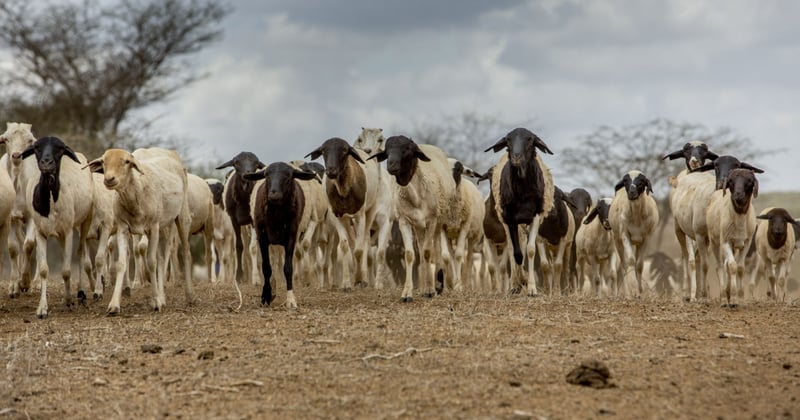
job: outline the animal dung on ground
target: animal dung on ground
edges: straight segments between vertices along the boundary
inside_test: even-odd
[[[163,348],[159,345],[151,344],[146,344],[141,346],[141,351],[144,353],[149,353],[156,354],[161,352]]]
[[[599,389],[616,387],[617,386],[609,381],[611,377],[608,367],[603,362],[593,360],[583,362],[578,366],[569,372],[566,376],[567,382],[571,384],[585,386]]]

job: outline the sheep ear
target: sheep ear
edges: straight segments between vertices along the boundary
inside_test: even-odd
[[[753,198],[757,198],[758,196],[758,192],[759,184],[757,179],[755,179],[755,182],[753,192]]]
[[[765,172],[761,169],[755,167],[745,162],[741,162],[740,164],[740,168],[744,169],[748,169],[753,171],[755,173],[763,173]]]
[[[317,178],[316,174],[312,172],[308,172],[300,170],[294,170],[293,173],[293,178],[303,180],[310,180],[315,179]]]
[[[385,151],[381,151],[369,157],[367,160],[375,159],[379,162],[382,162],[388,158],[388,156],[386,152]]]
[[[100,157],[90,162],[86,165],[81,168],[84,169],[89,168],[90,172],[103,174],[104,172],[104,165],[103,167],[104,162],[102,157]]]
[[[713,161],[717,159],[720,156],[715,153],[709,151],[706,156],[706,159]]]
[[[553,155],[553,153],[543,141],[538,136],[534,136],[534,143],[535,147],[542,151],[544,153],[550,154]]]
[[[19,152],[19,158],[24,159],[34,154],[35,147],[33,144],[24,149],[20,154]]]
[[[254,181],[266,178],[266,172],[262,170],[260,170],[242,175],[244,179],[252,181]]]
[[[691,172],[705,172],[714,169],[714,163],[712,162],[713,163],[708,163],[702,166],[692,170],[689,171]]]
[[[770,216],[767,214],[761,214],[755,217],[758,219],[765,220],[770,220]]]
[[[647,189],[652,196],[653,193],[652,185],[649,179],[646,179],[646,191]]]
[[[583,224],[587,225],[591,223],[599,214],[597,205],[596,206],[592,208],[592,209],[587,215],[585,220],[584,220]]]
[[[487,152],[491,150],[496,153],[507,147],[507,137],[506,139],[505,137],[500,139],[497,143],[490,147],[484,150],[484,152]]]
[[[616,184],[614,188],[615,192],[623,188],[624,186],[624,180],[621,180]]]
[[[77,163],[81,163],[80,161],[72,149],[68,147],[65,147],[65,155],[67,156]]]
[[[663,156],[660,160],[667,160],[665,159],[674,160],[679,158],[683,158],[684,156],[683,150],[679,150],[674,152],[673,152]]]
[[[310,158],[310,160],[315,160],[319,158],[322,154],[323,153],[322,146],[321,146],[304,156],[304,158]]]
[[[143,174],[143,171],[141,170],[139,162],[132,156],[130,158],[130,163],[132,168],[139,172],[141,174]]]
[[[354,158],[354,159],[362,164],[366,163],[364,161],[359,155],[353,147],[351,146],[349,149],[348,154]]]
[[[414,154],[418,159],[423,161],[426,162],[430,162],[430,158],[425,155],[421,150],[416,150],[414,153]]]
[[[215,168],[216,170],[222,169],[233,166],[234,162],[233,159],[232,159],[227,162],[222,164]]]

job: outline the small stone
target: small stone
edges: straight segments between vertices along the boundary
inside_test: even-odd
[[[98,378],[94,378],[93,383],[94,386],[104,386],[108,384],[108,381],[105,380],[101,378],[97,377]]]
[[[153,344],[146,344],[141,346],[141,351],[144,353],[158,354],[163,350],[162,346]]]
[[[214,352],[210,350],[206,350],[199,353],[198,358],[198,360],[209,360],[213,359],[214,355]]]

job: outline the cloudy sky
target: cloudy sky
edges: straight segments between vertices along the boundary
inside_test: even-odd
[[[224,21],[225,38],[195,58],[196,66],[210,75],[179,93],[167,104],[144,111],[150,115],[163,115],[160,125],[170,132],[190,140],[196,155],[227,159],[244,149],[255,153],[265,162],[300,158],[328,138],[338,136],[353,141],[362,126],[383,127],[388,134],[409,133],[417,124],[467,112],[491,115],[511,124],[535,120],[535,130],[557,154],[546,160],[558,171],[558,151],[576,144],[576,138],[604,124],[615,127],[643,123],[657,117],[703,124],[713,129],[727,125],[765,149],[785,148],[785,152],[754,163],[768,171],[760,177],[762,191],[797,190],[800,168],[793,157],[800,157],[800,70],[800,1],[725,1],[677,0],[673,1],[465,0],[438,1],[432,0],[377,1],[373,0],[233,0],[234,11]]]

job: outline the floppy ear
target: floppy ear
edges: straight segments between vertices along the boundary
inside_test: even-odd
[[[652,195],[653,191],[652,186],[650,180],[646,178],[646,190],[650,192],[648,193]]]
[[[309,156],[311,160],[315,160],[319,158],[322,154],[323,153],[322,146],[318,147],[318,148],[304,156],[304,158],[309,158]]]
[[[507,147],[507,138],[503,136],[497,143],[483,151],[487,152],[491,150],[496,153]]]
[[[757,198],[758,196],[758,190],[759,184],[757,179],[755,179],[755,182],[753,192],[753,198]]]
[[[717,159],[720,156],[715,153],[709,151],[706,155],[706,159],[713,161]]]
[[[362,164],[366,163],[364,161],[359,155],[353,147],[351,146],[349,149],[348,154],[354,158],[354,159]]]
[[[216,170],[222,169],[233,166],[234,162],[233,159],[232,159],[227,162],[215,168]]]
[[[704,165],[693,170],[690,170],[690,172],[705,172],[713,169],[715,168],[713,161],[712,163],[708,163]]]
[[[755,167],[745,162],[741,162],[740,164],[740,168],[744,169],[748,169],[753,171],[755,173],[763,173],[765,172],[761,169]]]
[[[257,169],[266,168],[264,167],[268,166],[259,160],[260,161],[257,161],[256,167]]]
[[[755,217],[758,219],[765,220],[770,220],[770,216],[767,214],[761,214]]]
[[[550,154],[553,155],[553,153],[543,141],[538,136],[534,136],[534,143],[535,147],[542,151],[544,153]]]
[[[483,175],[479,175],[478,179],[477,177],[477,182],[478,184],[482,181],[490,179],[492,175],[492,170],[490,167],[490,169],[486,171]]]
[[[430,158],[427,157],[422,151],[417,148],[414,152],[414,155],[420,160],[426,162],[430,162]]]
[[[104,162],[102,157],[100,157],[90,162],[86,165],[81,168],[84,169],[88,168],[91,172],[103,174],[104,172],[104,168],[103,166]]]
[[[664,160],[669,159],[669,160],[673,160],[684,157],[683,150],[679,150],[666,155],[665,155],[660,159]]]
[[[74,161],[78,163],[81,163],[71,148],[67,147],[65,147],[65,155],[72,159]]]
[[[296,179],[305,180],[309,180],[316,179],[316,174],[312,172],[308,172],[295,169],[293,172],[292,177]]]
[[[585,220],[584,220],[583,224],[587,225],[591,223],[599,214],[597,205],[596,207],[595,205],[587,215]]]
[[[367,160],[375,159],[379,162],[382,162],[388,158],[388,156],[386,152],[385,151],[381,151],[369,157]]]
[[[252,181],[254,181],[266,178],[266,176],[265,171],[261,170],[259,170],[254,172],[242,175],[244,179]]]
[[[624,187],[624,180],[621,180],[615,185],[614,190],[615,188],[615,192]]]
[[[34,152],[35,148],[33,144],[32,144],[22,151],[19,155],[20,159],[24,159],[30,156],[35,153]]]

